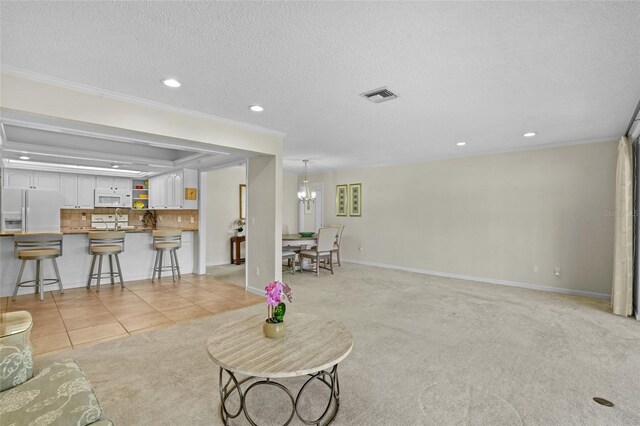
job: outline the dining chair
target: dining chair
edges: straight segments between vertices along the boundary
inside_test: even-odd
[[[332,261],[331,263],[332,252],[336,239],[336,228],[328,227],[323,227],[318,230],[317,237],[317,244],[314,248],[300,251],[300,259],[301,271],[304,271],[303,266],[303,259],[307,258],[315,262],[315,268],[316,274],[319,278],[319,271],[321,267],[321,260],[329,260],[329,269],[325,266],[321,268],[331,270],[331,274],[334,274]]]
[[[330,261],[333,262],[333,254],[335,253],[336,255],[338,266],[341,266],[340,253],[341,240],[343,232],[345,225],[341,225],[337,224],[338,225],[330,225],[330,227],[337,229],[336,234],[334,245],[333,249],[331,250],[332,254]]]
[[[283,247],[282,256],[283,261],[287,259],[287,264],[291,273],[295,275],[295,270],[296,266],[295,261],[297,253],[294,251],[290,251],[286,250],[286,252]]]

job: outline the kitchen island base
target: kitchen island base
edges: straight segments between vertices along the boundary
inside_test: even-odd
[[[92,258],[88,250],[88,239],[86,233],[73,233],[63,235],[63,255],[57,259],[60,275],[65,289],[82,287],[86,286]],[[151,279],[153,270],[155,253],[153,249],[151,232],[127,232],[125,239],[125,251],[120,258],[123,277],[124,281]],[[0,237],[0,297],[11,296],[20,270],[20,261],[14,258],[14,239],[10,236]],[[176,252],[182,269],[185,273],[191,273],[194,269],[197,246],[197,231],[182,231],[182,247]],[[23,280],[35,279],[35,270],[31,268],[25,268]],[[43,265],[44,272],[53,276],[56,272],[47,268],[54,268],[50,265]],[[33,288],[20,289],[19,294],[25,294],[34,293]]]

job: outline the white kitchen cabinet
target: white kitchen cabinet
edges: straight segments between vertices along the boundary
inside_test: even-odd
[[[59,191],[60,187],[60,173],[47,172],[43,172],[35,171],[33,180],[34,184],[34,189],[51,190]]]
[[[149,209],[180,209],[184,208],[197,209],[197,201],[189,200],[185,200],[185,186],[197,188],[197,171],[184,169],[179,171],[156,176],[149,179]]]
[[[33,183],[33,171],[22,170],[8,169],[3,169],[3,187],[7,188],[24,189],[32,189]]]
[[[160,209],[165,203],[164,190],[163,175],[159,176],[154,176],[149,179],[149,209]]]
[[[105,176],[97,176],[96,184],[96,188],[99,189],[113,189],[113,177]]]
[[[78,208],[77,201],[77,175],[65,175],[67,174],[61,176],[60,183],[60,191],[63,199],[62,208]]]
[[[77,186],[78,190],[77,194],[77,201],[79,208],[94,208],[94,197],[96,185],[96,180],[95,176],[82,175],[78,175],[78,182]]]
[[[174,207],[174,190],[173,186],[174,178],[174,174],[169,174],[164,176],[162,181],[164,190],[164,205],[163,207],[168,209]]]
[[[71,209],[78,208],[90,209],[94,208],[94,193],[96,186],[96,176],[82,175],[62,174],[60,178],[60,191],[63,196],[63,208],[67,208]]]
[[[3,169],[3,187],[7,188],[24,189],[30,189],[53,190],[57,191],[60,190],[60,173],[13,169]]]
[[[125,190],[130,192],[132,189],[132,179],[126,178],[116,178],[118,177],[114,178],[113,179],[114,186],[116,190]]]
[[[149,204],[151,209],[167,209],[172,208],[173,202],[173,174],[172,173],[151,177],[149,185],[150,185],[149,192],[150,200]]]
[[[126,178],[115,177],[107,176],[98,176],[96,183],[96,188],[101,189],[108,189],[126,191],[132,191],[132,179]]]
[[[183,208],[184,198],[183,193],[184,189],[183,180],[183,172],[177,172],[166,175],[165,180],[166,204],[166,208],[172,209],[176,209]]]

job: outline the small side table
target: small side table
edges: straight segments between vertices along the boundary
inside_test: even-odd
[[[245,241],[245,236],[234,236],[230,238],[230,248],[231,264],[239,265],[246,260],[241,257],[241,243]],[[234,249],[234,242],[235,244],[235,252]]]

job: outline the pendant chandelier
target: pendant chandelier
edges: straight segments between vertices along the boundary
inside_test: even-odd
[[[308,185],[307,174],[307,164],[309,160],[303,160],[305,167],[304,179],[303,184],[303,191],[298,192],[298,197],[301,203],[305,206],[306,210],[310,210],[312,202],[315,202],[316,192],[311,192]]]

